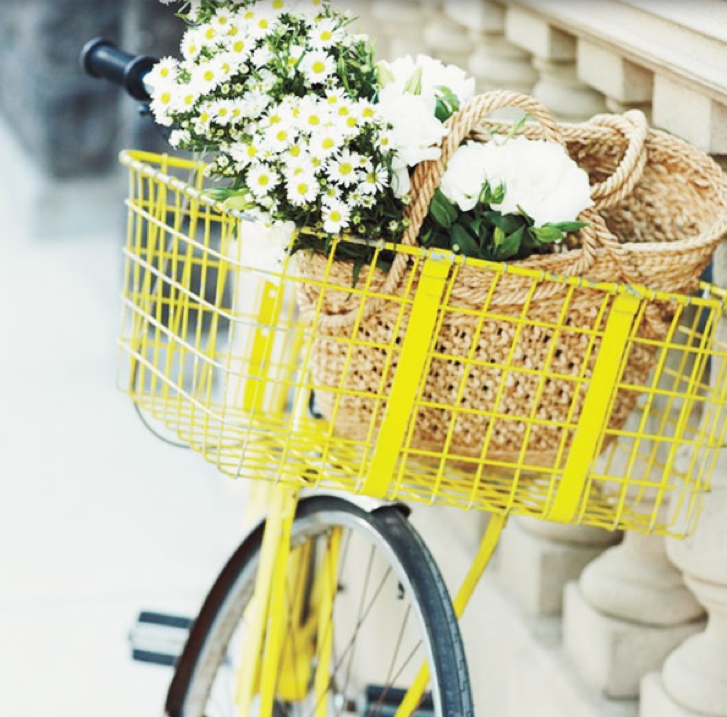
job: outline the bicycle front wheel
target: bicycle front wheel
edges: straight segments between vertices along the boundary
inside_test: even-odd
[[[322,496],[300,501],[291,534],[291,557],[286,587],[286,621],[272,715],[262,715],[254,700],[241,711],[236,702],[236,678],[241,660],[257,658],[245,652],[246,614],[254,589],[262,541],[262,526],[252,533],[232,556],[206,600],[179,661],[168,696],[167,713],[172,717],[225,717],[244,713],[253,717],[307,717],[357,715],[395,715],[403,696],[425,662],[430,673],[429,687],[417,714],[441,717],[470,717],[474,714],[464,650],[449,594],[434,560],[418,534],[398,509],[391,505],[370,513],[341,498]],[[327,601],[321,597],[317,578],[333,540],[337,542],[334,590]],[[326,671],[321,681],[321,640],[329,641]]]

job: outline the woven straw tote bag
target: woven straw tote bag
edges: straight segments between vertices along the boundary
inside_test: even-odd
[[[412,178],[411,204],[407,208],[408,226],[401,243],[414,245],[449,159],[464,140],[489,141],[493,124],[486,119],[493,111],[512,106],[526,111],[534,121],[524,124],[522,135],[559,142],[590,176],[594,207],[582,213],[579,247],[509,263],[557,274],[642,285],[665,292],[692,292],[697,286],[699,277],[727,229],[727,183],[719,166],[707,155],[669,134],[649,129],[643,114],[634,110],[621,115],[599,115],[582,124],[556,124],[546,109],[532,98],[512,92],[496,91],[478,96],[447,122],[450,133],[443,143],[441,159],[418,165]],[[599,341],[588,343],[594,331],[602,330],[609,313],[601,310],[604,295],[583,285],[574,289],[561,283],[541,281],[533,293],[533,278],[466,264],[459,268],[445,314],[432,348],[439,355],[469,356],[475,363],[459,392],[464,367],[455,361],[432,360],[423,393],[427,407],[418,410],[410,446],[426,451],[441,452],[452,414],[435,407],[459,405],[450,454],[511,463],[521,456],[524,423],[509,418],[536,416],[528,436],[524,462],[540,466],[553,466],[566,427],[577,421],[584,394],[582,383],[557,377],[589,376],[598,355]],[[317,404],[324,415],[333,420],[336,432],[356,440],[366,440],[373,419],[378,427],[386,407],[375,407],[384,386],[390,387],[397,367],[396,353],[386,362],[384,352],[361,344],[393,345],[400,342],[407,329],[408,316],[400,317],[401,297],[417,283],[408,255],[397,254],[388,273],[373,268],[370,289],[362,310],[360,295],[351,295],[354,265],[315,253],[299,252],[295,259],[302,280],[297,294],[302,314],[315,322],[312,368]],[[644,341],[631,344],[621,383],[642,386],[654,366],[657,352]],[[663,339],[673,310],[667,302],[651,301],[639,325],[639,337]],[[610,414],[609,430],[623,426],[639,395],[636,391],[619,390]],[[497,368],[514,362],[534,372],[513,374]],[[568,290],[567,330],[550,328],[558,325]],[[486,456],[481,455],[485,432],[492,434]],[[548,378],[543,382],[541,369],[548,358]],[[484,322],[479,314],[487,306]]]

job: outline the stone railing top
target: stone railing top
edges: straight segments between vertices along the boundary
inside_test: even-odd
[[[541,15],[553,26],[602,45],[637,64],[664,75],[668,75],[723,104],[727,104],[727,86],[724,69],[727,65],[727,3],[722,0],[703,0],[691,3],[659,3],[652,0],[601,0],[589,3],[580,3],[569,0],[505,0],[507,5],[521,6]]]

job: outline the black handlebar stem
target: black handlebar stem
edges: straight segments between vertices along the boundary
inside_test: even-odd
[[[149,56],[135,56],[118,49],[113,42],[104,38],[97,38],[87,43],[82,51],[80,59],[83,70],[91,76],[105,79],[124,88],[126,92],[136,99],[147,102],[151,99],[144,83],[144,78],[158,60]]]

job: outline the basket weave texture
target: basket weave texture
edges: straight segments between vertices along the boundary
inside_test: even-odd
[[[584,287],[569,290],[563,283],[542,281],[534,290],[532,278],[465,265],[458,267],[454,285],[434,348],[436,353],[469,358],[462,362],[433,359],[421,399],[429,406],[419,408],[410,447],[441,452],[452,419],[451,406],[460,406],[448,453],[510,462],[523,459],[522,443],[528,430],[524,463],[549,467],[569,442],[583,402],[586,381],[565,378],[589,377],[598,355],[600,340],[593,332],[603,330],[610,309],[603,310],[603,293]],[[589,225],[580,231],[580,247],[511,263],[521,266],[600,281],[640,284],[666,292],[692,292],[727,228],[727,183],[721,169],[710,157],[680,139],[649,128],[642,113],[633,110],[621,115],[599,115],[582,124],[556,124],[543,106],[528,96],[498,90],[479,96],[448,121],[450,132],[443,144],[441,159],[419,165],[414,174],[404,243],[414,245],[448,161],[463,140],[490,141],[488,115],[504,107],[521,107],[536,121],[524,124],[523,135],[559,142],[590,176],[594,206],[578,217]],[[359,441],[366,438],[373,415],[378,425],[385,411],[377,404],[390,388],[397,366],[397,351],[387,367],[386,350],[367,348],[357,342],[401,343],[409,322],[406,313],[398,324],[401,302],[367,297],[362,311],[359,295],[350,295],[354,270],[350,262],[336,261],[329,270],[327,256],[300,252],[296,256],[300,276],[329,284],[322,299],[316,285],[301,283],[298,295],[302,313],[317,320],[312,362],[317,401],[324,415],[334,420],[336,431]],[[398,253],[389,272],[374,269],[369,293],[395,297],[410,295],[416,283],[408,256]],[[621,384],[643,386],[655,364],[657,349],[639,342],[631,342]],[[672,313],[669,304],[653,301],[640,321],[637,337],[663,339]],[[614,401],[608,423],[610,430],[623,426],[639,394],[622,388]],[[505,371],[484,364],[516,366],[526,371]],[[484,434],[490,434],[487,456],[482,456]],[[486,306],[487,316],[483,322],[471,310],[482,312]],[[362,286],[369,267],[361,270],[358,286]],[[355,339],[351,358],[346,339]],[[463,394],[459,387],[467,370]]]

